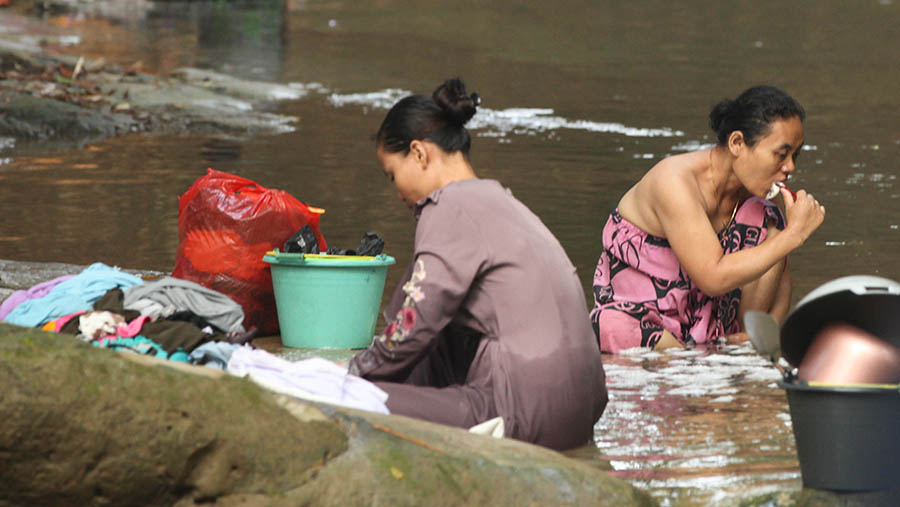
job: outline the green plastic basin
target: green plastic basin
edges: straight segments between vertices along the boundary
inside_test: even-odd
[[[283,253],[276,250],[266,254],[262,260],[270,264],[278,319],[281,330],[281,339],[284,346],[302,348],[363,348],[369,345],[373,337],[385,283],[388,266],[395,263],[395,258],[383,254],[373,257],[356,257]]]

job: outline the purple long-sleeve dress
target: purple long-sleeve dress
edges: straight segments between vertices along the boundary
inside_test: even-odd
[[[499,416],[504,420],[506,436],[558,449],[572,448],[588,442],[608,400],[599,346],[590,325],[586,301],[576,270],[560,244],[539,218],[496,181],[469,178],[438,189],[418,204],[414,261],[386,309],[388,325],[369,347],[350,360],[350,371],[375,382],[390,395],[387,402],[390,412],[465,427]]]

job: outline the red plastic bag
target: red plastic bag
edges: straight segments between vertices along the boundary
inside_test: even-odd
[[[309,224],[316,236],[320,249],[324,251],[327,247],[319,229],[320,210],[311,208],[284,191],[263,187],[248,179],[209,168],[206,175],[197,179],[184,195],[179,198],[179,239],[173,277],[189,280],[227,295],[242,306],[245,314],[244,327],[249,330],[254,325],[262,335],[277,334],[278,326],[270,269],[262,259],[266,252],[282,246],[286,240],[305,225]]]

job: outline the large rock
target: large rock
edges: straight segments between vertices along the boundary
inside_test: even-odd
[[[200,501],[224,505],[445,505],[482,504],[503,505],[554,504],[605,505],[654,504],[648,495],[594,467],[543,448],[511,440],[499,440],[399,416],[387,416],[303,402],[267,393],[248,381],[200,368],[94,348],[73,338],[0,324],[0,461],[0,505],[190,505]]]
[[[69,337],[2,325],[0,344],[0,412],[5,416],[0,431],[0,492],[6,501],[24,505],[169,505],[181,498],[211,499],[243,492],[284,492],[301,484],[305,473],[347,449],[347,438],[334,423],[323,420],[300,421],[276,405],[265,393],[238,378],[211,379],[187,375],[168,368],[148,368],[124,359],[117,353],[94,348]]]
[[[308,92],[305,88],[244,79],[207,70],[188,68],[179,69],[170,76],[157,76],[140,68],[124,69],[96,60],[92,61],[44,53],[38,45],[24,41],[0,39],[0,135],[27,140],[51,140],[62,143],[95,141],[131,132],[225,136],[271,135],[294,131],[298,118],[262,110],[279,101],[299,99]]]
[[[0,133],[24,138],[37,139],[59,138],[92,140],[115,136],[138,130],[138,123],[128,115],[92,110],[58,100],[28,95],[14,91],[5,91],[0,99]]]

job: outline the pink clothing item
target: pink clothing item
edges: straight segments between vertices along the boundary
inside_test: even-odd
[[[603,250],[595,272],[593,286],[595,304],[590,314],[591,321],[602,351],[615,353],[632,347],[654,347],[661,337],[663,330],[669,330],[682,344],[689,345],[712,342],[719,337],[739,331],[737,312],[741,296],[740,287],[720,297],[710,297],[700,291],[684,271],[666,239],[648,234],[619,215],[616,209],[610,216],[603,230]],[[765,239],[769,222],[782,230],[784,226],[784,217],[774,203],[751,197],[740,206],[733,221],[719,236],[724,253],[728,254],[758,245]]]
[[[19,290],[14,292],[0,304],[0,320],[2,320],[20,304],[29,300],[41,298],[45,296],[57,285],[65,281],[74,277],[76,275],[66,275],[38,284],[26,290]]]
[[[144,324],[153,318],[149,315],[142,315],[125,324],[119,324],[117,328],[117,335],[120,337],[134,337],[140,334],[140,332]]]
[[[62,328],[66,324],[72,319],[86,313],[85,311],[80,311],[61,317],[55,320],[55,332],[59,333]]]

